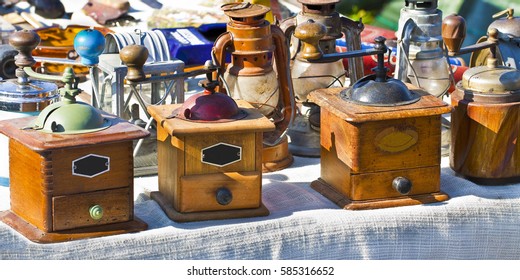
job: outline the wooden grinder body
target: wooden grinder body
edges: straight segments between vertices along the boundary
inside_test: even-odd
[[[321,107],[321,177],[310,185],[341,207],[354,210],[379,208],[435,202],[448,199],[447,195],[440,192],[440,166],[441,114],[449,112],[449,105],[414,87],[414,91],[422,95],[421,99],[415,103],[407,105],[381,107],[360,105],[342,100],[339,95],[340,89],[324,89],[311,92],[311,99]],[[393,181],[400,177],[406,178],[413,185],[408,193],[400,193],[393,185]]]
[[[91,133],[63,135],[20,129],[30,125],[35,117],[22,118],[0,122],[0,131],[9,137],[10,191],[11,209],[0,214],[0,219],[34,242],[45,243],[58,242],[130,232],[142,231],[148,226],[133,215],[133,140],[148,136],[149,132],[111,116],[104,115],[112,121],[112,126],[100,131]],[[102,209],[102,215],[97,217],[91,215],[89,209],[96,205]]]
[[[180,104],[152,106],[147,107],[150,113],[159,124],[157,135],[159,192],[153,192],[152,196],[172,220],[179,222],[185,222],[216,219],[222,219],[268,215],[269,212],[261,202],[261,193],[263,132],[274,129],[274,125],[265,117],[246,102],[238,99],[237,103],[241,109],[247,112],[247,116],[243,119],[223,122],[196,122],[176,118],[166,119]],[[223,164],[217,164],[205,161],[212,148],[223,148],[225,153],[231,153],[231,159]],[[223,187],[233,195],[231,201],[226,204],[220,203],[217,198],[217,194]],[[220,152],[219,157],[228,157]]]
[[[508,96],[512,100],[497,99],[498,97],[482,99],[465,100],[463,90],[458,89],[451,95],[451,101],[454,108],[451,119],[452,127],[452,133],[450,161],[451,168],[456,172],[471,179],[484,183],[498,183],[502,181],[513,181],[517,182],[520,178],[520,146],[516,144],[520,128],[519,123],[520,98],[515,95]]]

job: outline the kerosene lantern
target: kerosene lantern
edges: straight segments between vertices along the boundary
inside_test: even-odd
[[[376,37],[374,49],[326,55],[322,55],[316,44],[321,33],[315,23],[309,22],[298,26],[307,30],[308,37],[303,40],[310,53],[314,53],[318,60],[327,60],[329,56],[354,56],[378,54],[378,65],[374,70],[375,74],[364,77],[348,88],[317,89],[309,94],[309,99],[321,107],[321,174],[319,179],[312,182],[310,186],[344,209],[369,209],[437,202],[445,200],[449,197],[440,191],[440,148],[441,114],[449,112],[450,106],[421,89],[396,79],[387,77],[387,70],[384,66],[384,55],[387,51],[384,37]]]
[[[297,108],[294,122],[289,128],[287,133],[290,139],[289,148],[294,155],[316,157],[320,155],[319,133],[319,107],[307,100],[308,93],[316,89],[335,87],[343,87],[353,83],[363,76],[363,61],[361,57],[353,57],[348,59],[349,71],[345,71],[342,59],[324,62],[311,62],[306,59],[301,48],[300,36],[306,36],[295,31],[298,24],[306,22],[310,19],[326,26],[326,32],[319,43],[320,47],[325,54],[336,53],[336,40],[345,35],[346,48],[351,51],[361,49],[361,39],[360,34],[363,30],[364,26],[361,21],[354,21],[335,12],[335,6],[340,0],[298,0],[302,5],[301,11],[295,16],[284,20],[280,26],[291,43],[291,74],[294,90],[294,94]],[[349,79],[345,78],[348,73]]]
[[[214,61],[219,68],[218,74],[220,85],[220,91],[226,91],[232,98],[246,101],[259,110],[275,124],[276,130],[264,134],[263,165],[264,172],[279,170],[288,167],[294,160],[288,148],[287,130],[294,117],[294,100],[289,70],[289,53],[286,39],[283,32],[278,26],[270,24],[265,18],[266,13],[271,10],[266,6],[246,2],[226,4],[221,7],[230,20],[227,25],[227,31],[222,34],[215,40],[213,49]],[[225,60],[226,54],[231,54],[231,63],[226,67]],[[276,66],[276,72],[273,68],[274,62]]]
[[[520,71],[514,68],[498,65],[496,54],[497,45],[499,41],[499,31],[495,28],[488,29],[487,40],[478,44],[468,46],[461,48],[465,35],[465,19],[458,15],[448,15],[443,22],[443,36],[450,55],[459,55],[487,48],[489,52],[486,65],[469,68],[464,74],[451,96],[451,102],[454,109],[452,113],[452,144],[450,154],[450,165],[455,172],[479,183],[490,184],[495,184],[509,181],[518,182],[520,177],[520,151],[517,144],[519,130],[520,88]]]
[[[396,35],[398,43],[397,50],[397,60],[394,78],[410,83],[423,89],[434,96],[441,97],[446,94],[451,85],[450,76],[450,69],[442,49],[443,45],[441,32],[442,18],[442,11],[438,9],[437,0],[405,0],[405,6],[401,10],[399,20],[399,27]]]
[[[205,71],[207,79],[198,84],[206,89],[202,92],[191,96],[182,104],[149,105],[147,109],[157,124],[157,145],[159,190],[150,194],[151,198],[157,201],[169,218],[177,222],[264,216],[270,213],[261,201],[263,133],[275,129],[274,124],[259,111],[244,100],[235,100],[226,94],[215,92],[218,82],[211,79],[216,67],[208,63],[201,71]],[[128,74],[126,78],[132,86],[151,82],[162,77],[145,77],[142,68],[147,55],[147,49],[138,45],[130,45],[121,50],[121,59],[128,67]]]
[[[62,77],[53,76],[36,73],[29,66],[20,70],[33,77],[63,82],[65,86],[59,89],[61,100],[46,107],[39,115],[0,122],[0,132],[9,137],[10,189],[11,209],[0,213],[0,220],[8,225],[32,241],[40,243],[51,243],[139,231],[147,229],[146,224],[134,216],[133,169],[132,147],[134,140],[149,136],[149,132],[127,122],[105,113],[85,103],[77,101],[75,97],[80,91],[77,86],[79,81],[70,67],[66,68]],[[11,40],[18,43],[13,46],[19,50],[28,50],[38,44],[39,36],[31,31],[20,31],[13,34]],[[18,56],[17,60],[31,60],[30,51],[26,51],[27,56]]]
[[[510,8],[495,14],[492,16],[494,20],[488,27],[497,29],[499,43],[497,47],[495,55],[500,65],[511,67],[518,69],[520,68],[520,18],[514,16],[514,9]],[[487,59],[490,55],[490,52],[488,48],[484,48],[471,53],[469,67],[482,66],[487,64]],[[487,36],[482,36],[476,43],[481,43],[487,41]]]

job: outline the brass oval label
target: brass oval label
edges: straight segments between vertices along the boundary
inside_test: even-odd
[[[418,140],[418,134],[414,127],[409,127],[404,128],[394,127],[389,127],[378,133],[375,139],[377,147],[382,150],[388,152],[394,153],[399,152],[406,150],[416,144]]]

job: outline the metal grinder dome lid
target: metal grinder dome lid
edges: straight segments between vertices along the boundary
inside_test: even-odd
[[[501,94],[513,92],[520,90],[520,71],[516,69],[504,66],[489,67],[487,66],[479,66],[470,68],[464,72],[462,79],[461,84],[464,89],[488,94]]]

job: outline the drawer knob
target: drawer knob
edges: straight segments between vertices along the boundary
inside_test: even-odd
[[[229,204],[232,200],[233,199],[232,194],[230,190],[224,187],[222,187],[218,189],[216,193],[216,198],[217,202],[221,205],[225,205]]]
[[[411,190],[412,186],[412,182],[408,179],[404,177],[396,177],[392,182],[392,184],[393,188],[399,192],[399,193],[404,195],[408,194]]]
[[[99,205],[95,205],[90,207],[89,212],[92,219],[97,220],[101,219],[103,216],[103,208]]]

